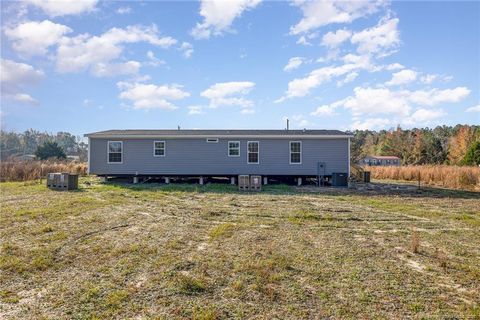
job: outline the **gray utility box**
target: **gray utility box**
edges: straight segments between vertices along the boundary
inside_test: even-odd
[[[250,176],[250,190],[255,191],[261,191],[262,179],[262,177],[257,175],[254,175]]]
[[[51,189],[58,190],[74,190],[78,189],[78,175],[76,174],[64,173],[51,173],[47,174],[47,187]]]
[[[348,174],[346,173],[332,173],[332,180],[331,185],[337,187],[344,187],[348,186]]]
[[[249,175],[239,175],[238,178],[238,182],[239,190],[241,190],[245,191],[250,189],[250,179]]]

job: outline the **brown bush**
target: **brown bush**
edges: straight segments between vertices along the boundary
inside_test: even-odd
[[[480,189],[480,167],[470,166],[458,166],[436,165],[426,165],[422,166],[387,166],[389,167],[375,166],[369,167],[365,170],[370,171],[373,179],[386,179],[412,181],[416,181],[420,180],[423,184],[435,185],[449,188],[468,189]]]
[[[60,161],[56,160],[38,161],[34,160],[28,161],[8,160],[0,164],[0,182],[11,181],[25,181],[45,178],[48,173],[57,172],[64,172],[73,173],[81,175],[87,175],[87,164],[85,163]]]

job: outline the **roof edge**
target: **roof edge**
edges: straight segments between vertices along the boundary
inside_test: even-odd
[[[109,134],[99,135],[95,134],[85,134],[84,137],[93,138],[113,138],[118,139],[122,138],[129,139],[136,139],[159,138],[224,138],[300,138],[304,139],[325,138],[339,139],[340,138],[352,138],[355,136],[349,134],[333,135],[323,134],[325,135],[303,134],[295,134],[283,135],[279,134],[257,135],[248,134],[226,135],[222,134],[214,135],[204,135],[200,134],[196,135],[164,135],[160,134],[140,135],[121,135]]]

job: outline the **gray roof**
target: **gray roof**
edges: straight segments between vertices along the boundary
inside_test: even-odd
[[[259,130],[253,129],[237,130],[238,129],[230,130],[220,130],[214,129],[210,130],[198,129],[183,129],[179,130],[109,130],[96,132],[85,134],[86,137],[99,137],[97,138],[106,137],[129,137],[162,136],[166,137],[171,136],[220,136],[293,136],[291,135],[300,136],[351,136],[351,134],[337,130]]]

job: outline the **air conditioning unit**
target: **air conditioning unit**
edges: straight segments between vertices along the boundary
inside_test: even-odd
[[[54,190],[74,190],[78,189],[78,175],[76,174],[64,173],[50,173],[48,174],[47,175],[47,187]]]
[[[250,190],[255,191],[261,191],[262,179],[262,177],[257,175],[254,175],[250,176]]]
[[[238,184],[239,190],[245,191],[250,189],[250,176],[248,175],[239,175],[238,178]]]

